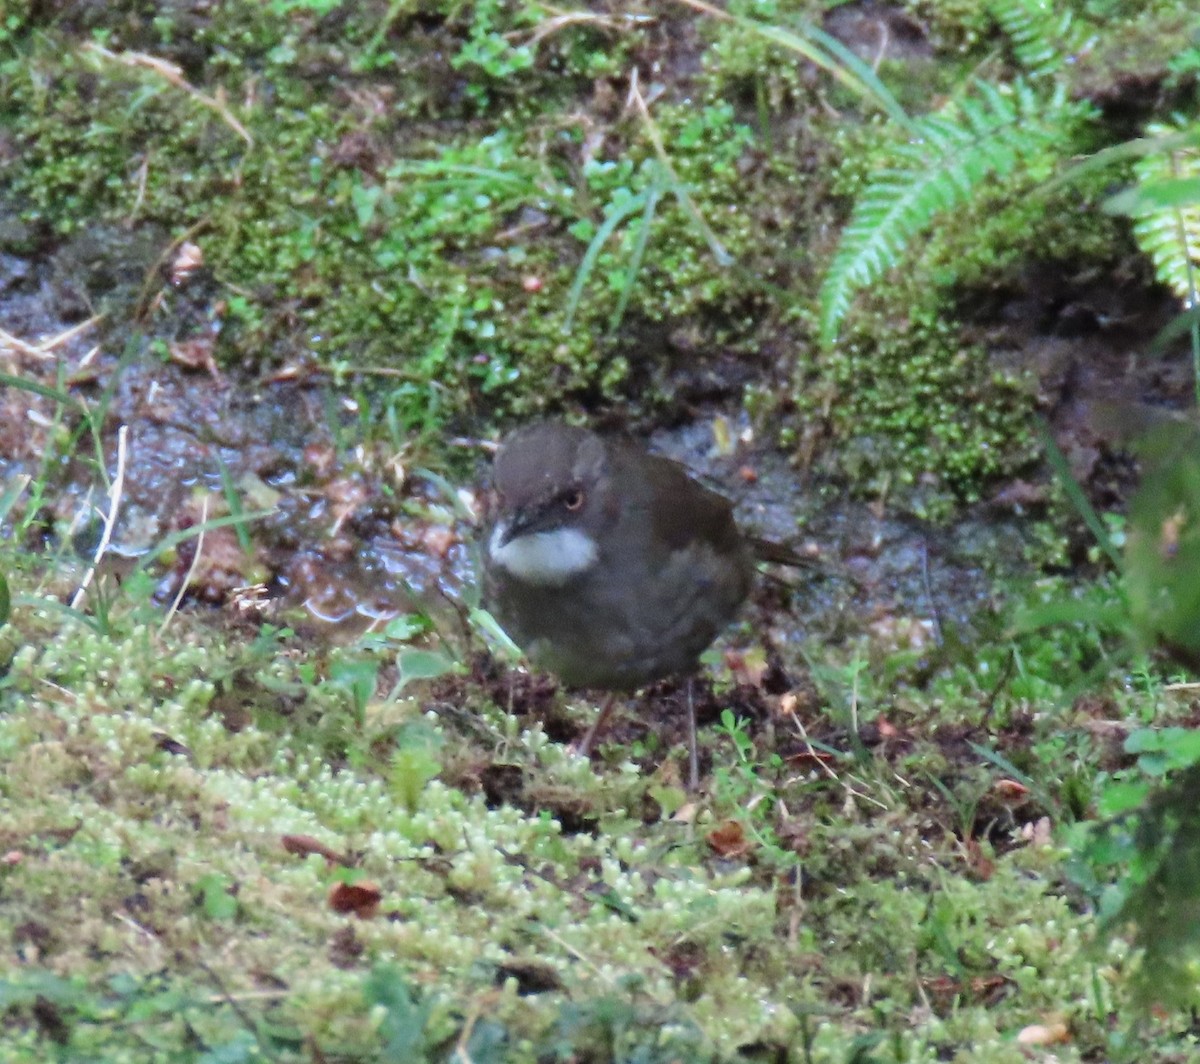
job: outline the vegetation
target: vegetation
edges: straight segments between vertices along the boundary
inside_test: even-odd
[[[1188,420],[1137,426],[1140,485],[1107,483],[1119,446],[1055,423],[1091,464],[1048,445],[1037,419],[1072,405],[1077,367],[1111,375],[1153,344],[1155,300],[1193,306],[1157,340],[1172,357],[1191,339],[1192,373],[1182,401],[1200,395],[1196,300],[1200,46],[1191,6],[1174,0],[909,4],[893,9],[771,0],[561,9],[530,2],[275,0],[257,5],[0,5],[0,296],[17,325],[0,332],[0,941],[0,1023],[13,1061],[1018,1061],[1048,1045],[1059,1060],[1183,1062],[1196,1054],[1196,724],[1198,448]],[[835,601],[804,648],[772,636],[781,604],[804,615],[804,589],[767,592],[712,666],[702,706],[706,790],[684,793],[670,687],[636,703],[591,766],[564,745],[589,716],[581,701],[498,665],[511,650],[469,589],[450,605],[413,592],[410,611],[335,644],[309,638],[304,610],[267,612],[242,585],[300,578],[277,555],[312,548],[341,589],[346,557],[371,553],[382,528],[452,559],[468,522],[453,487],[471,473],[456,443],[547,410],[672,421],[700,407],[738,418],[822,483],[904,517],[955,521],[980,499],[1019,499],[1020,575],[986,544],[958,572],[985,584],[968,623],[929,619],[899,582],[857,623]],[[171,473],[196,487],[128,558],[115,538],[131,409]],[[185,417],[178,367],[235,391],[244,424],[205,408],[180,445],[163,442]],[[104,317],[96,359],[39,335],[89,322]],[[236,455],[277,436],[288,462],[232,469]],[[277,382],[317,380],[321,399],[262,400]],[[322,433],[309,440],[297,411],[324,404]],[[1145,391],[1181,406],[1181,395],[1146,373]],[[396,577],[390,554],[356,594]],[[186,590],[226,609],[178,611]],[[1137,339],[1112,340],[1127,306]],[[1082,328],[1068,371],[1054,360]]]

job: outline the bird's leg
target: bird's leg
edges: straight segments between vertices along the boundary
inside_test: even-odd
[[[585,757],[589,756],[594,742],[601,729],[609,717],[615,704],[617,696],[617,692],[609,692],[606,696],[599,713],[596,719],[576,749],[577,753]]]
[[[693,694],[693,678],[689,676],[686,682],[686,695],[689,763],[688,768],[688,790],[694,792],[699,788],[698,750],[698,744],[695,708]]]

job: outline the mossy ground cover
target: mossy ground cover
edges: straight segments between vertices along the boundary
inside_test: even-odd
[[[949,498],[977,495],[980,483],[1025,467],[1031,448],[1021,434],[997,447],[996,424],[1022,425],[1034,402],[1021,372],[999,367],[953,336],[952,288],[933,254],[910,290],[882,290],[883,302],[856,322],[844,351],[821,354],[813,333],[811,305],[845,196],[854,194],[882,142],[878,124],[853,98],[827,101],[799,59],[737,25],[700,17],[684,5],[562,17],[525,5],[279,4],[165,7],[152,18],[136,5],[12,14],[0,74],[0,115],[13,159],[4,176],[7,247],[46,248],[67,234],[111,224],[196,240],[216,289],[208,321],[219,365],[266,368],[304,357],[369,392],[375,411],[409,433],[475,426],[573,401],[628,404],[646,416],[717,394],[736,398],[746,381],[724,382],[711,363],[731,356],[773,389],[763,424],[786,438],[813,424],[838,445],[855,436],[879,442],[838,462],[839,445],[822,454],[865,493],[917,470]],[[996,281],[995,259],[1024,246],[1020,205],[995,215],[983,247],[973,218],[956,231]],[[1048,251],[1057,261],[1093,251],[1111,221],[1076,211]],[[897,84],[927,86],[930,59],[894,60]],[[88,304],[122,323],[131,309],[104,290],[84,293]],[[179,330],[168,302],[140,316],[169,337]],[[930,409],[922,381],[944,394],[969,396],[950,411]],[[950,331],[905,325],[914,292],[920,292],[919,320],[945,319]],[[867,339],[881,347],[868,368],[857,353]]]
[[[32,567],[7,561],[16,607],[3,633],[3,920],[10,961],[3,981],[7,1059],[202,1060],[556,1060],[1025,1060],[1030,1031],[1049,1030],[1058,1060],[1188,1060],[1190,1037],[1169,1017],[1148,1021],[1129,1004],[1124,947],[1096,938],[1094,907],[1066,875],[1062,834],[1089,806],[1103,776],[1126,765],[1112,736],[1132,727],[1156,697],[1160,720],[1187,711],[1178,699],[1153,690],[1065,705],[1057,680],[1075,649],[1011,643],[918,689],[902,681],[885,694],[868,676],[869,643],[820,653],[821,705],[763,697],[772,714],[753,719],[725,710],[704,736],[713,767],[701,796],[679,790],[678,758],[649,732],[637,743],[606,744],[598,771],[546,736],[542,722],[501,705],[503,688],[472,674],[387,696],[355,695],[338,663],[389,663],[390,653],[356,647],[317,652],[284,629],[241,641],[224,625],[181,614],[164,631],[158,609],[121,595],[102,630],[35,602],[58,591]],[[1001,705],[986,705],[992,676],[1019,652],[1023,681]],[[727,679],[716,695],[727,706],[746,702]]]
[[[169,618],[143,574],[70,603],[83,571],[55,523],[36,513],[93,439],[62,391],[79,383],[5,345],[6,411],[27,394],[48,402],[3,425],[6,468],[0,680],[0,995],[6,1060],[907,1061],[1192,1060],[1198,1035],[1187,1013],[1134,1005],[1129,948],[1096,932],[1111,886],[1080,859],[1079,835],[1115,784],[1141,786],[1155,773],[1121,742],[1146,724],[1193,724],[1191,696],[1121,652],[1113,586],[1027,572],[969,636],[937,632],[914,603],[824,629],[776,669],[757,668],[749,624],[735,634],[740,664],[717,657],[705,707],[703,792],[679,789],[677,691],[648,695],[589,766],[566,749],[589,709],[479,657],[486,633],[433,631],[428,621],[338,648],[298,637],[280,616],[189,610]],[[761,29],[683,4],[562,11],[523,3],[349,3],[281,0],[259,4],[10,4],[0,8],[0,244],[7,294],[24,296],[22,262],[47,263],[59,320],[106,315],[95,382],[105,385],[122,348],[150,358],[200,350],[202,369],[255,395],[266,380],[309,374],[328,385],[331,434],[366,476],[380,451],[465,478],[455,441],[549,409],[600,411],[645,423],[746,406],[758,433],[850,492],[940,517],[1016,482],[1035,511],[1047,501],[1034,416],[1070,402],[1073,376],[1011,353],[1036,329],[1109,367],[1129,361],[1088,281],[1098,276],[1152,304],[1149,273],[1123,223],[1096,210],[1110,174],[1035,198],[1053,163],[1045,153],[943,222],[914,260],[854,299],[835,346],[820,345],[818,289],[846,213],[896,139],[858,95],[761,31],[826,17],[820,4],[745,4]],[[1032,6],[917,4],[872,17],[848,38],[916,111],[996,71],[1069,84],[1038,137],[1083,151],[1128,134],[1132,116],[1194,104],[1196,43],[1179,4],[1087,4],[1050,26]],[[1047,522],[1031,531],[1037,562],[1070,560],[1072,541]],[[1071,621],[1049,634],[1016,625],[1021,604]],[[204,263],[186,276],[171,265],[186,241]],[[1032,263],[1061,283],[1030,295]],[[26,452],[34,430],[47,438],[41,465]],[[1078,25],[1104,31],[1075,53]],[[113,434],[101,413],[94,437],[111,450]]]

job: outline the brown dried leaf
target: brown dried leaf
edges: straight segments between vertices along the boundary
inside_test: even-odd
[[[1050,846],[1052,842],[1052,828],[1049,816],[1044,816],[1032,823],[1024,824],[1021,829],[1021,836],[1032,845],[1042,848]]]
[[[984,853],[978,841],[974,839],[968,839],[966,844],[967,860],[971,871],[980,881],[988,881],[994,873],[995,869],[994,861]]]
[[[186,745],[163,732],[154,732],[153,736],[157,749],[173,755],[191,757],[192,753]]]
[[[1029,792],[1028,788],[1016,780],[1005,778],[996,781],[992,789],[1000,799],[1007,802],[1021,802],[1028,798]]]
[[[196,244],[186,240],[178,249],[170,267],[170,282],[177,287],[181,286],[198,269],[203,266],[204,260],[202,249]]]
[[[742,825],[734,820],[727,820],[711,831],[707,836],[706,840],[711,849],[720,857],[729,858],[741,856],[748,852],[749,844]]]
[[[431,556],[440,559],[444,559],[454,545],[458,542],[458,538],[450,527],[439,525],[431,525],[424,529],[421,538],[426,549]]]
[[[799,768],[809,768],[832,764],[837,760],[834,754],[809,748],[789,755],[786,760],[789,765]]]
[[[373,919],[377,914],[382,895],[381,889],[374,883],[364,880],[354,884],[338,883],[332,888],[329,895],[329,905],[335,912],[347,914],[353,913],[360,919]]]
[[[769,667],[764,649],[760,646],[751,648],[744,651],[727,650],[724,655],[724,661],[738,683],[760,689]]]
[[[215,341],[213,336],[198,336],[187,340],[171,341],[168,346],[168,353],[170,360],[188,370],[208,372],[215,382],[221,383],[221,376],[213,356]]]

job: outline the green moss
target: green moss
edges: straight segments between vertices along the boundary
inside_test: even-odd
[[[64,233],[137,223],[156,232],[193,233],[222,292],[219,359],[254,366],[314,355],[339,384],[366,380],[375,416],[403,433],[432,431],[483,410],[492,421],[530,415],[567,400],[660,402],[665,336],[686,352],[805,352],[806,318],[841,197],[855,194],[887,142],[880,119],[849,121],[814,103],[806,61],[733,23],[708,18],[676,24],[597,15],[557,22],[530,4],[489,2],[423,5],[304,3],[221,5],[206,15],[168,5],[146,20],[143,4],[81,9],[55,24],[36,24],[22,8],[6,42],[17,58],[0,64],[0,122],[16,148],[1,181],[24,226]],[[978,495],[987,479],[1018,469],[1032,451],[1024,428],[1003,438],[1002,424],[1024,425],[1024,384],[1000,379],[953,335],[955,293],[1021,269],[1036,231],[1040,252],[1060,261],[1108,259],[1118,222],[1076,209],[1075,190],[1050,205],[1024,195],[1029,185],[981,198],[938,229],[910,287],[888,287],[835,353],[797,367],[801,418],[820,412],[837,465],[868,490],[925,483],[931,508]],[[615,106],[629,64],[675,33],[701,48],[702,66],[677,98],[674,79],[649,109],[653,126]],[[937,42],[976,56],[992,26],[982,8],[913,6]],[[931,75],[918,63],[889,73],[913,104],[962,77],[953,64],[939,63]],[[804,4],[749,4],[744,13],[770,25],[813,15]],[[126,55],[126,47],[175,63],[195,93]],[[105,43],[108,54],[78,44],[88,34]],[[621,214],[607,240],[595,235]]]
[[[854,315],[853,325],[830,352],[816,357],[804,370],[794,399],[810,420],[822,419],[831,433],[845,441],[836,456],[837,468],[861,490],[879,492],[897,484],[919,494],[930,513],[943,513],[954,497],[971,499],[989,479],[1012,473],[1038,454],[1028,414],[1033,404],[1033,383],[990,366],[984,350],[963,344],[955,326],[934,312],[919,310],[917,292],[909,291],[908,314],[877,306]]]
[[[532,368],[538,374],[573,359],[573,374],[586,361],[584,336],[561,336],[561,314],[546,316],[562,296],[560,218],[529,225],[523,239],[520,212],[562,212],[568,203],[551,168],[534,163],[540,131],[516,137],[413,127],[413,118],[434,108],[444,122],[446,101],[433,99],[437,87],[416,89],[430,42],[369,21],[344,25],[290,17],[281,9],[224,6],[188,43],[208,60],[199,89],[211,102],[230,100],[228,116],[151,70],[93,50],[60,48],[48,36],[25,40],[29,61],[4,68],[6,108],[0,118],[18,138],[20,164],[7,177],[9,191],[29,220],[65,233],[106,220],[155,222],[196,233],[211,270],[238,295],[230,301],[220,354],[229,361],[282,357],[319,335],[315,352],[335,368],[399,368],[421,394],[401,385],[391,396],[409,421],[469,406],[474,396],[494,398],[517,379],[528,346],[542,352]],[[611,29],[564,26],[533,64],[531,51],[506,45],[510,31],[531,32],[528,10],[481,4],[464,24],[452,4],[437,47],[457,49],[456,67],[493,85],[471,107],[506,92],[530,117],[578,87],[553,69],[567,56],[582,66],[578,77],[595,76],[600,34]],[[313,67],[344,65],[340,49],[368,35],[399,48],[369,64],[381,81],[355,90],[312,78]],[[142,44],[170,51],[176,28],[168,12]],[[394,86],[393,68],[408,73],[415,85]],[[496,113],[510,124],[517,112],[500,102]],[[253,143],[240,136],[233,121],[242,123]],[[569,374],[565,386],[589,386]],[[533,241],[549,237],[543,253]]]

